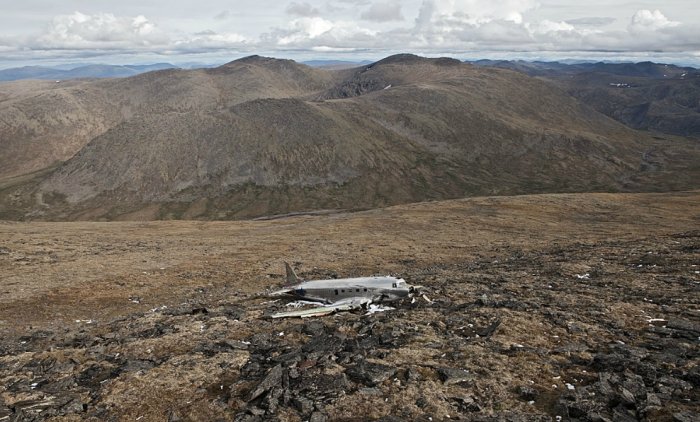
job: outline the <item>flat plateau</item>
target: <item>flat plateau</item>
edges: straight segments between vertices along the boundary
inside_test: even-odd
[[[401,420],[489,419],[536,420],[584,418],[684,420],[700,413],[699,381],[700,331],[700,191],[627,194],[562,194],[479,198],[413,204],[361,212],[293,216],[264,221],[204,222],[199,221],[30,223],[0,222],[0,422],[21,416],[25,420],[351,420],[395,417]],[[264,316],[283,307],[256,295],[283,282],[283,260],[293,263],[299,276],[307,279],[392,274],[424,287],[426,297],[397,304],[397,310],[372,314],[342,313],[319,319],[272,321]]]

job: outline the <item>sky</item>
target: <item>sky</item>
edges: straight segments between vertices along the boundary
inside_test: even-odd
[[[463,59],[491,59],[653,61],[700,67],[700,1],[696,0],[406,0],[298,0],[290,1],[256,0],[167,0],[119,0],[63,0],[59,2],[44,0],[0,0],[3,4],[0,16],[0,68],[30,65],[81,64],[86,63],[134,64],[160,62],[217,64],[254,54],[299,60],[325,59],[348,60],[373,60],[397,53],[413,53],[428,56],[447,56]]]

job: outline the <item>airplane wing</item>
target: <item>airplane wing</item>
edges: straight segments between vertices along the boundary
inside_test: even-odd
[[[280,290],[269,292],[266,293],[266,296],[273,297],[281,296],[290,295],[292,291],[293,290],[289,288],[285,288]]]
[[[367,299],[359,299],[353,298],[348,300],[339,301],[329,305],[319,306],[313,308],[297,310],[293,311],[281,312],[276,313],[270,316],[274,319],[292,317],[297,317],[306,318],[311,317],[324,316],[343,311],[348,311],[360,308],[370,303],[371,301]]]

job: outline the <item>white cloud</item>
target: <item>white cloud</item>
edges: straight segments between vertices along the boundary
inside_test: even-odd
[[[415,20],[415,28],[416,32],[422,31],[429,28],[433,19],[435,12],[435,5],[433,1],[424,1],[421,5],[419,10],[418,15]]]
[[[571,24],[575,26],[589,26],[594,27],[605,26],[614,23],[617,19],[610,17],[583,17],[581,18],[569,19],[564,22]]]
[[[621,48],[630,51],[642,51],[646,50],[657,51],[700,51],[700,25],[687,25],[668,19],[660,10],[639,10],[633,15],[627,28],[626,37],[620,37]]]
[[[651,10],[638,10],[633,16],[628,30],[632,33],[640,33],[657,31],[661,29],[676,27],[680,25],[680,22],[670,21],[660,10],[649,11]]]
[[[319,9],[314,7],[307,2],[301,3],[291,2],[285,10],[287,14],[305,17],[312,17],[321,15]]]
[[[0,48],[6,61],[22,57],[94,57],[117,54],[127,57],[131,54],[165,55],[214,53],[221,57],[239,52],[256,52],[273,55],[278,51],[298,53],[326,52],[339,54],[362,51],[373,57],[389,52],[412,52],[435,55],[450,54],[458,56],[474,52],[579,52],[583,51],[656,52],[687,52],[689,58],[700,49],[700,26],[687,24],[671,19],[660,10],[630,10],[625,15],[611,14],[616,18],[555,15],[541,16],[537,0],[349,0],[344,1],[304,0],[281,4],[274,10],[263,0],[257,0],[270,8],[260,18],[268,22],[256,29],[254,15],[243,10],[229,11],[223,2],[215,10],[224,10],[215,16],[171,21],[150,19],[151,15],[120,15],[100,12],[63,14],[51,18],[40,34],[0,34]],[[188,28],[190,21],[198,23]]]
[[[389,1],[387,2],[380,2],[372,4],[372,6],[361,14],[361,19],[371,21],[380,22],[399,21],[404,20],[401,9],[401,4],[397,1]]]
[[[546,20],[533,23],[524,22],[524,14],[538,5],[534,0],[424,0],[422,4],[412,32],[422,42],[424,47],[440,47],[454,51],[484,48],[494,49],[519,49],[525,47],[531,48],[538,36],[542,37],[551,33],[574,30],[573,26],[564,22],[554,22]]]
[[[315,46],[311,48],[311,50],[316,52],[331,53],[348,53],[358,51],[358,49],[356,48],[351,48],[323,46]]]
[[[290,24],[290,28],[277,37],[276,43],[283,46],[303,42],[317,37],[325,32],[330,31],[335,25],[331,22],[319,17],[311,17],[309,18],[302,18],[293,20]]]
[[[68,15],[61,15],[54,17],[43,33],[20,43],[25,47],[41,54],[52,56],[59,53],[47,53],[51,51],[64,51],[74,57],[81,54],[85,56],[98,56],[120,52],[126,54],[132,54],[136,52],[171,54],[179,52],[199,52],[230,49],[245,49],[252,40],[240,34],[230,31],[201,31],[191,34],[183,33],[177,34],[165,32],[143,15],[132,17],[101,13],[90,15],[78,12]],[[220,13],[221,18],[224,19],[229,15]]]
[[[570,32],[575,31],[575,27],[569,23],[563,22],[555,22],[547,20],[543,20],[533,24],[526,24],[525,27],[530,30],[534,34],[547,34],[559,32]]]
[[[1,40],[0,41],[0,52],[6,53],[15,52],[19,50],[18,48],[13,46],[7,45]]]
[[[351,21],[332,21],[317,17],[312,17],[292,20],[287,28],[278,29],[262,37],[262,47],[272,44],[282,48],[305,49],[314,49],[314,47],[320,47],[325,50],[332,49],[340,51],[361,47],[374,46],[378,39],[377,32],[359,26]]]
[[[423,0],[413,28],[404,30],[402,41],[424,49],[457,52],[480,50],[503,51],[675,51],[700,50],[700,27],[690,27],[669,19],[659,11],[643,10],[635,13],[627,30],[605,30],[600,27],[614,22],[612,18],[587,18],[557,21],[545,19],[533,20],[525,19],[527,12],[539,6],[534,0],[485,1],[481,0]]]
[[[55,48],[76,48],[97,47],[101,48],[135,46],[162,45],[168,42],[168,37],[143,15],[132,17],[118,17],[110,13],[102,13],[91,15],[76,12],[70,15],[59,15],[52,20],[44,34],[37,38],[37,45]]]
[[[531,33],[524,26],[511,21],[501,20],[495,20],[479,25],[475,25],[471,31],[472,41],[484,45],[523,45],[532,43],[533,37]]]
[[[519,23],[523,23],[523,14],[528,11],[537,7],[538,4],[536,0],[424,0],[424,4],[429,2],[433,4],[433,14],[444,19],[446,17],[456,19],[473,24],[485,23],[494,20],[504,20]]]
[[[193,51],[210,50],[227,49],[244,47],[250,40],[242,35],[235,33],[219,33],[210,30],[193,34],[184,39],[178,40],[173,43],[172,48],[181,51]]]

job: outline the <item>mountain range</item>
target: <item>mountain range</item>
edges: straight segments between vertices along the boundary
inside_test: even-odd
[[[554,62],[497,61],[482,60],[474,63],[480,66],[505,68],[517,71],[553,82],[569,94],[599,111],[633,128],[671,134],[700,138],[700,69],[648,62],[634,63],[593,63],[565,64]]]
[[[479,195],[506,195],[542,192],[627,191],[686,189],[700,187],[700,144],[690,138],[654,135],[629,128],[571,96],[562,85],[507,69],[477,66],[446,58],[431,59],[410,55],[398,55],[350,69],[318,69],[288,60],[251,56],[211,69],[166,69],[126,78],[56,82],[18,81],[0,85],[0,218],[60,220],[93,219],[243,218],[322,209],[357,209],[420,201]]]
[[[177,66],[169,63],[159,63],[138,65],[132,64],[121,65],[99,64],[82,65],[78,64],[68,64],[52,66],[28,66],[0,69],[0,81],[33,80],[48,80],[61,81],[73,79],[83,79],[128,77],[147,72],[158,70],[178,68],[187,69],[217,67],[196,62],[180,63]],[[310,60],[301,63],[309,66],[330,69],[346,69],[372,63],[366,60],[356,61],[330,60]]]
[[[85,78],[104,78],[125,77],[134,76],[138,74],[158,70],[174,68],[177,66],[167,63],[155,63],[157,64],[139,65],[116,65],[96,64],[77,66],[66,69],[61,67],[29,66],[14,68],[0,70],[0,81],[10,81],[30,79],[63,81],[62,80]]]

